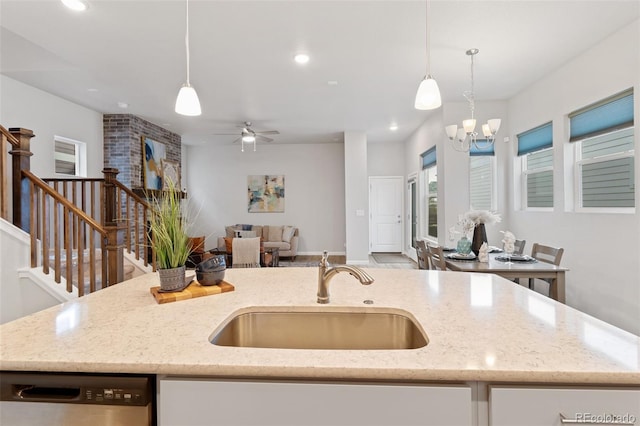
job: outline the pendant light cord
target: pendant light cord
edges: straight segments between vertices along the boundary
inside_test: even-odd
[[[185,37],[186,53],[186,64],[187,76],[186,81],[188,87],[190,84],[189,78],[190,74],[190,59],[189,36],[189,2],[190,1],[186,0],[186,33]]]
[[[430,30],[429,23],[430,8],[430,4],[429,0],[426,0],[426,30],[425,32],[427,54],[426,53],[427,60],[426,71],[427,79],[430,75],[430,39],[429,34]]]

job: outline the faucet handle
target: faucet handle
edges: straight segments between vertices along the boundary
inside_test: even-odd
[[[323,251],[323,254],[320,262],[320,266],[328,266],[328,253],[325,249],[325,251]]]

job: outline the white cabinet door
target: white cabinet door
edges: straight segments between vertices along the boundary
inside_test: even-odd
[[[167,378],[159,380],[158,397],[158,422],[159,426],[220,425],[228,426],[237,425],[298,425],[364,425],[368,426],[383,425],[424,425],[472,425],[472,400],[470,386],[428,386],[369,384],[228,381],[184,378]]]
[[[490,386],[489,394],[490,414],[490,425],[495,426],[527,426],[531,425],[540,426],[553,426],[565,424],[596,424],[604,425],[613,424],[631,424],[640,425],[640,388],[572,388],[532,388],[501,386]],[[561,419],[561,414],[566,418],[564,424]],[[571,420],[581,421],[572,423]]]

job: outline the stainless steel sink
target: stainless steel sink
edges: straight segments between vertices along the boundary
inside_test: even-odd
[[[220,346],[263,348],[298,349],[365,350],[385,350],[414,349],[426,346],[428,342],[427,336],[418,324],[407,315],[399,312],[345,311],[320,311],[288,312],[273,311],[263,308],[256,308],[252,311],[237,314],[233,316],[214,331],[210,340],[212,344]]]

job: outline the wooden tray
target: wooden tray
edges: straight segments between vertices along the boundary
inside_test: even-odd
[[[235,287],[231,284],[223,280],[220,284],[209,286],[203,286],[194,279],[194,282],[189,285],[186,289],[178,292],[159,292],[160,286],[152,287],[150,289],[151,294],[153,295],[158,304],[161,304],[211,295],[234,291]]]

